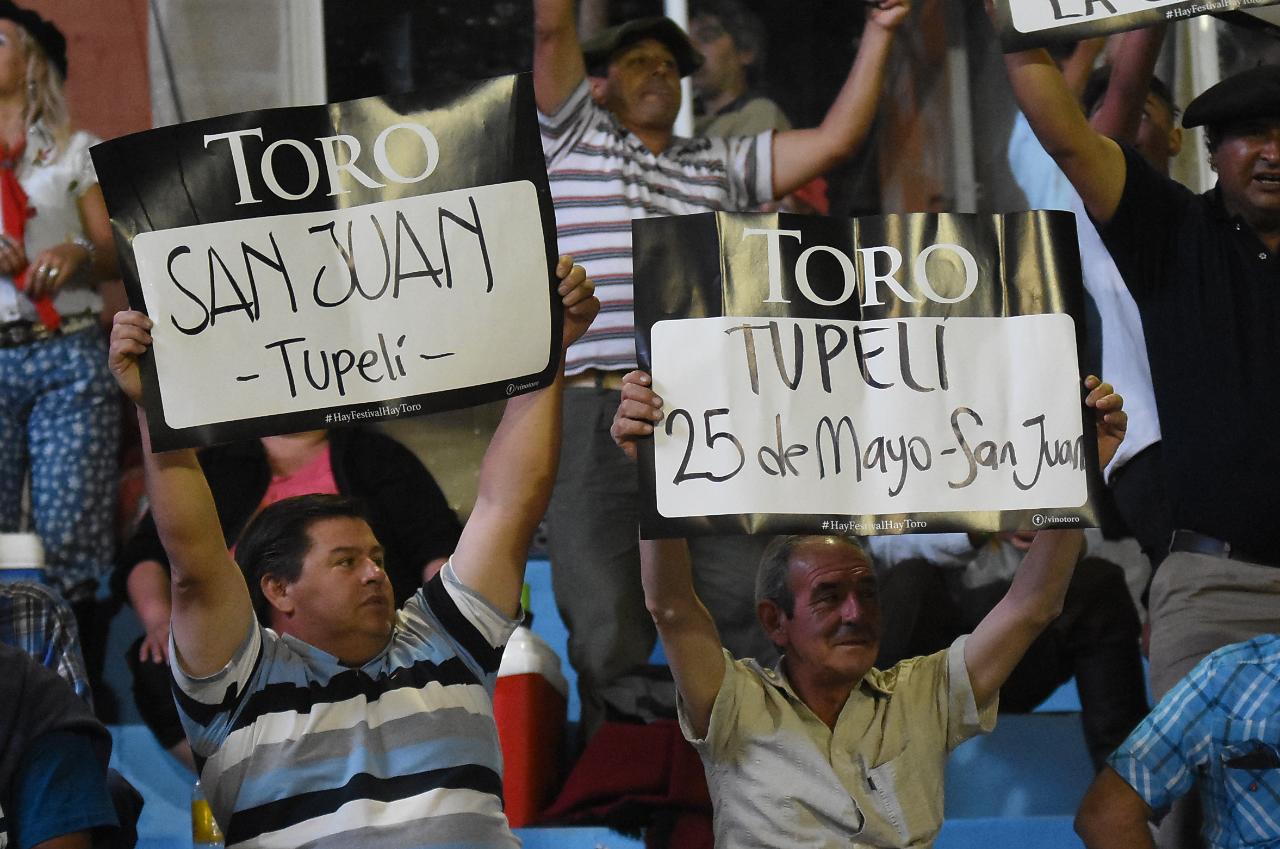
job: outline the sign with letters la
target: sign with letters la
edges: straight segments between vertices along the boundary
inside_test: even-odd
[[[263,110],[151,130],[97,145],[93,156],[113,223],[131,303],[154,321],[154,350],[142,362],[146,408],[153,447],[160,450],[426,413],[528,392],[550,383],[559,360],[560,310],[553,309],[555,248],[554,221],[529,77],[522,75],[483,81],[450,90],[377,97],[321,106]]]
[[[1074,41],[1210,13],[1230,13],[1278,4],[1280,0],[995,0],[995,22],[1003,50],[1009,52],[1056,43]]]
[[[1073,216],[1058,211],[1007,215],[915,214],[853,220],[790,215],[716,213],[635,221],[637,348],[640,365],[650,372],[666,413],[652,440],[642,441],[643,536],[652,537],[723,533],[896,533],[1085,527],[1097,524],[1093,496],[1100,492],[1092,414],[1084,405],[1077,350],[1083,296]]]

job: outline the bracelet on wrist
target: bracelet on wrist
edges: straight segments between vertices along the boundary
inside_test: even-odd
[[[82,235],[76,235],[69,241],[73,244],[85,249],[91,262],[94,258],[96,254],[96,247],[93,241]]]

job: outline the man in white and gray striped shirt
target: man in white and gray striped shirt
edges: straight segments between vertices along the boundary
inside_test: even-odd
[[[234,561],[225,544],[212,497],[193,450],[152,454],[145,416],[140,415],[148,492],[156,525],[173,568],[171,660],[178,706],[210,800],[230,846],[245,849],[352,849],[356,847],[517,847],[501,807],[501,756],[491,701],[502,648],[515,626],[529,541],[544,510],[557,461],[563,375],[548,388],[511,399],[483,459],[474,508],[449,563],[398,612],[382,564],[383,548],[350,502],[341,496],[300,496],[265,507],[240,537]],[[109,363],[121,387],[136,404],[141,396],[137,359],[151,346],[151,320],[136,311],[116,315]],[[599,308],[584,273],[563,256],[557,269],[564,306],[564,346],[581,335]]]
[[[684,139],[673,134],[680,103],[680,78],[698,68],[703,59],[677,24],[665,18],[635,19],[579,44],[571,0],[535,0],[534,84],[561,251],[575,252],[597,283],[602,309],[599,321],[567,352],[564,444],[566,448],[548,518],[555,589],[570,634],[568,654],[579,676],[585,736],[610,714],[645,719],[674,714],[674,688],[644,672],[656,636],[642,598],[636,537],[639,503],[634,470],[616,449],[608,433],[623,374],[636,367],[632,286],[632,220],[645,217],[751,209],[788,193],[829,170],[860,147],[873,120],[893,34],[908,12],[908,0],[884,0],[869,11],[858,55],[842,89],[819,127],[746,137]],[[767,663],[776,653],[757,628],[749,574],[768,538],[717,538],[714,546],[693,545],[699,593],[711,608],[726,646],[739,656],[757,656]]]

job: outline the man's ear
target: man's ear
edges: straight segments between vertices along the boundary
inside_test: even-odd
[[[600,106],[606,108],[606,100],[608,84],[608,77],[589,76],[588,79],[590,95],[595,103]]]
[[[260,580],[260,587],[265,598],[274,609],[283,615],[288,616],[294,611],[294,601],[289,593],[290,584],[275,575],[268,574],[262,576]]]
[[[774,645],[781,649],[785,650],[789,643],[789,631],[788,627],[789,619],[776,602],[768,599],[764,599],[757,603],[757,617],[766,634]]]
[[[1181,126],[1175,126],[1170,130],[1169,141],[1169,145],[1170,157],[1175,157],[1181,152],[1183,143],[1183,132]]]

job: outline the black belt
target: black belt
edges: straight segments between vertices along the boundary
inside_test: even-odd
[[[1170,545],[1170,552],[1186,552],[1268,566],[1280,566],[1280,559],[1257,556],[1241,550],[1227,542],[1189,530],[1174,530]]]
[[[69,335],[87,329],[98,322],[97,314],[91,311],[81,313],[63,318],[57,330],[51,330],[42,323],[21,320],[0,324],[0,348],[10,348],[23,346],[61,336]]]

